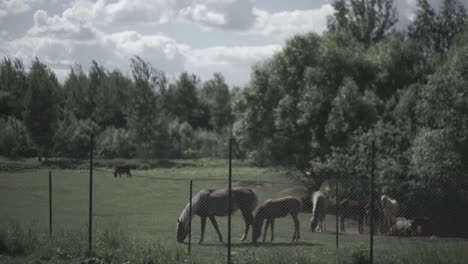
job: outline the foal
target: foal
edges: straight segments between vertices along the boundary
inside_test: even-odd
[[[266,221],[264,232],[263,241],[267,240],[266,239],[266,235],[268,227],[270,226],[271,237],[271,241],[275,240],[274,239],[274,224],[275,218],[288,216],[286,215],[290,214],[292,216],[294,223],[295,230],[292,239],[292,243],[296,241],[300,238],[300,226],[298,218],[298,214],[302,208],[302,202],[298,198],[290,196],[281,198],[268,200],[261,205],[258,210],[254,218],[253,230],[252,235],[252,242],[256,243],[261,233],[262,226],[265,219]]]

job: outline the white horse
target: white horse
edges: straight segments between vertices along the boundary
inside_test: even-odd
[[[393,199],[392,199],[386,195],[382,195],[381,198],[382,209],[384,220],[384,234],[388,234],[392,233],[392,228],[393,230],[399,211],[399,205],[397,201]]]
[[[310,221],[310,227],[312,232],[318,231],[322,232],[326,231],[326,224],[325,222],[327,202],[326,198],[322,192],[318,191],[317,191],[312,194],[312,215]]]

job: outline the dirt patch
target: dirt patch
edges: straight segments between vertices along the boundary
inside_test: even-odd
[[[269,187],[273,184],[267,182],[255,181],[234,181],[233,184],[234,186],[241,187],[249,187],[254,188],[265,187]]]

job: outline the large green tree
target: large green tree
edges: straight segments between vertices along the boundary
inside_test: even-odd
[[[412,23],[408,28],[408,36],[417,42],[420,47],[422,47],[428,57],[437,54],[445,57],[455,37],[467,27],[467,21],[468,15],[465,7],[458,0],[445,0],[441,2],[440,9],[438,13],[434,10],[426,0],[418,0],[417,7],[416,16]]]
[[[53,72],[44,64],[43,64],[36,58],[33,62],[27,79],[28,89],[25,99],[25,109],[23,113],[24,122],[28,130],[29,134],[37,149],[38,153],[38,157],[39,161],[44,155],[47,160],[54,143],[53,139],[57,128],[57,124],[60,114],[60,104],[62,96],[62,90]]]
[[[397,21],[397,12],[394,6],[394,0],[335,0],[332,4],[335,10],[334,15],[329,18],[328,26],[330,30],[344,30],[348,31],[359,41],[368,46],[381,40],[392,30]]]
[[[209,124],[211,128],[215,131],[220,134],[226,133],[229,134],[232,125],[233,119],[231,107],[231,96],[228,85],[226,83],[222,74],[220,73],[214,73],[213,79],[206,81],[200,91],[200,98],[201,104],[207,105],[209,112]]]

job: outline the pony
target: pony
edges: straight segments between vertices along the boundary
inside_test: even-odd
[[[382,195],[381,198],[381,205],[383,216],[383,230],[384,234],[388,234],[392,233],[392,230],[399,212],[399,205],[397,201],[393,199],[386,195]]]
[[[322,192],[318,191],[312,194],[312,215],[310,221],[310,227],[312,232],[318,231],[323,232],[326,230],[326,225],[325,220],[326,214],[327,202],[326,198]]]
[[[270,227],[271,237],[271,241],[275,240],[274,239],[274,226],[275,218],[288,216],[286,215],[290,214],[292,216],[294,224],[295,230],[293,234],[292,243],[296,242],[300,237],[300,226],[299,222],[298,215],[302,208],[302,204],[301,200],[295,197],[291,196],[286,196],[286,197],[275,199],[271,199],[264,202],[258,209],[253,221],[252,242],[256,243],[261,233],[262,226],[266,218],[266,222],[264,232],[263,241],[267,240],[266,239],[266,235],[268,227]]]
[[[229,193],[229,189],[204,189],[198,192],[192,199],[192,210],[190,210],[190,203],[185,207],[177,220],[177,240],[179,243],[183,243],[190,230],[189,224],[194,215],[198,215],[201,220],[201,234],[199,244],[203,242],[206,223],[206,219],[209,218],[218,235],[220,242],[223,242],[223,238],[220,232],[215,216],[227,216],[238,210],[240,210],[244,219],[245,225],[245,230],[241,240],[244,241],[247,237],[249,229],[253,222],[253,216],[252,212],[256,208],[258,200],[256,193],[250,189],[242,187],[232,188],[232,205],[231,212],[228,211]]]
[[[132,177],[131,170],[129,166],[116,166],[114,172],[114,177],[116,178],[117,176],[121,177],[122,176],[120,175],[125,173],[129,178]]]
[[[364,221],[366,218],[366,202],[353,200],[349,199],[343,199],[339,204],[339,213],[338,213],[341,218],[340,221],[340,228],[341,232],[345,232],[345,219],[353,217],[358,218],[358,231],[360,234],[364,233]]]

